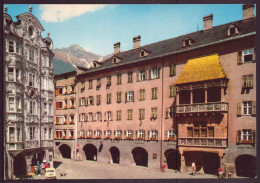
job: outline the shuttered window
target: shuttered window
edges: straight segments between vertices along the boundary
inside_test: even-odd
[[[119,74],[117,76],[117,85],[121,85],[122,83],[122,76],[123,75]]]
[[[242,77],[242,88],[253,88],[253,75],[245,75],[243,76]]]
[[[155,88],[152,88],[152,99],[157,99],[158,98],[157,95],[157,90],[159,89]]]
[[[121,121],[122,111],[123,110],[117,110],[117,121]]]
[[[122,94],[121,92],[117,92],[117,103],[121,103],[122,101],[121,93]]]
[[[128,73],[128,83],[133,83],[133,73]]]
[[[145,109],[139,109],[139,120],[144,120],[145,118]]]
[[[111,93],[110,93],[108,94],[107,95],[107,104],[111,104]]]
[[[141,101],[145,100],[145,89],[141,89],[140,91],[139,89],[139,100]]]
[[[176,65],[175,64],[171,64],[169,67],[170,71],[169,76],[175,76],[176,74]]]
[[[172,98],[170,97],[175,97],[176,95],[176,89],[175,85],[171,85],[170,87],[169,85],[169,89],[170,93],[169,91],[169,97]]]
[[[127,114],[127,120],[132,120],[133,118],[133,111],[134,110],[131,109],[127,110],[127,112],[128,116]]]

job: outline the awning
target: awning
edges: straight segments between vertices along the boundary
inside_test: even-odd
[[[219,55],[215,54],[213,55],[207,56],[188,60],[187,64],[185,66],[177,79],[176,78],[175,84],[180,84],[196,82],[216,79],[227,78],[227,77],[224,71],[218,56]]]

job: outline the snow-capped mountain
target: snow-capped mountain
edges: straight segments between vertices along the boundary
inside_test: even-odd
[[[74,44],[67,48],[63,48],[59,49],[59,48],[54,49],[53,51],[55,55],[53,61],[54,72],[55,74],[59,74],[76,70],[76,66],[78,66],[88,68],[92,66],[93,59],[94,60],[102,60],[103,57],[102,57],[98,55],[87,51],[81,47],[77,44]]]

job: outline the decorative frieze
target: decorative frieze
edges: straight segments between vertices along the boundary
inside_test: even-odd
[[[222,111],[227,112],[228,110],[228,103],[220,102],[216,103],[212,103],[198,104],[190,104],[180,105],[176,106],[176,113],[184,113],[201,112],[215,112]]]
[[[44,147],[54,147],[54,140],[42,140],[41,142],[41,146]]]
[[[189,137],[185,138],[178,138],[178,146],[190,146],[207,147],[213,147],[226,148],[227,146],[227,139],[215,138],[200,138],[192,137]]]
[[[31,148],[38,148],[39,146],[39,141],[37,140],[27,140],[26,143],[25,147],[26,149]]]

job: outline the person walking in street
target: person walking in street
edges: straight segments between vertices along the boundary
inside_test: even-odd
[[[166,163],[165,159],[164,162],[162,164],[162,172],[165,173]]]
[[[194,161],[192,164],[192,175],[195,175],[196,173],[196,166]]]

